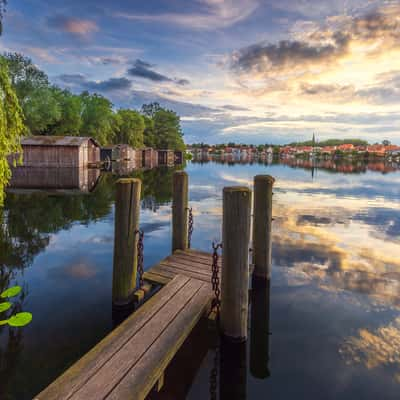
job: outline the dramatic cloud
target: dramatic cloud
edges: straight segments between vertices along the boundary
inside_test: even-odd
[[[157,82],[162,82],[171,81],[173,80],[166,76],[156,72],[152,69],[154,66],[146,62],[139,59],[138,59],[134,62],[134,66],[128,70],[129,75],[142,78],[151,80]]]
[[[85,36],[91,33],[98,31],[99,29],[95,22],[88,20],[69,17],[62,15],[57,15],[48,18],[47,21],[49,26],[52,28],[80,36]]]
[[[325,73],[327,68],[337,64],[340,60],[350,55],[360,46],[364,46],[363,57],[376,55],[394,48],[399,48],[400,30],[400,5],[390,5],[360,17],[342,17],[330,18],[322,26],[311,24],[309,31],[297,33],[301,40],[282,40],[278,44],[264,43],[259,43],[241,49],[233,53],[230,61],[232,70],[238,73],[250,74],[254,73],[268,77],[283,76],[286,72],[293,76],[297,76],[312,72]]]
[[[133,20],[147,22],[155,22],[164,23],[182,26],[186,28],[204,30],[208,30],[231,26],[238,22],[246,19],[256,10],[259,4],[258,0],[199,0],[198,2],[201,6],[199,12],[189,13],[175,13],[153,14],[136,14],[119,12],[114,14],[117,17]]]
[[[338,33],[332,38],[333,42],[329,44],[312,44],[296,41],[281,41],[278,45],[272,44],[262,45],[264,44],[250,46],[234,53],[232,59],[232,68],[241,72],[255,72],[260,73],[275,69],[294,67],[325,62],[331,62],[348,52],[349,37],[343,34]]]
[[[131,76],[150,80],[156,82],[173,82],[177,84],[182,86],[187,85],[190,83],[188,79],[173,79],[167,76],[154,71],[154,65],[138,59],[134,63],[132,68],[128,69],[128,74]]]
[[[87,79],[84,75],[78,74],[66,74],[58,76],[58,80],[68,85],[76,88],[82,90],[86,90],[104,92],[121,91],[128,90],[132,87],[132,82],[126,78],[112,78],[102,81],[92,81]]]

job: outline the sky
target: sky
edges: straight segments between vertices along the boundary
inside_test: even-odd
[[[226,143],[230,141],[259,144],[266,143],[280,144],[312,138],[314,132],[318,140],[329,138],[361,138],[380,143],[384,138],[400,145],[400,0],[149,0],[145,1],[107,0],[8,0],[0,51],[20,52],[28,56],[49,75],[51,82],[76,93],[86,90],[99,93],[111,99],[115,107],[139,108],[144,103],[155,101],[176,111],[181,117],[186,142]]]

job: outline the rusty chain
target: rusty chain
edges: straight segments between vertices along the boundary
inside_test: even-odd
[[[188,208],[188,248],[191,248],[191,243],[194,226],[193,210],[192,208]]]
[[[134,233],[138,235],[137,250],[137,268],[139,276],[139,287],[142,287],[144,284],[143,273],[144,275],[144,233],[141,229],[134,231],[136,232]]]
[[[219,255],[218,250],[222,247],[222,243],[217,243],[213,242],[212,245],[213,250],[212,259],[212,290],[214,291],[215,297],[212,303],[212,310],[215,310],[217,314],[217,319],[219,319],[220,303],[220,296],[221,292],[220,288],[219,269],[218,260],[219,262]]]
[[[221,304],[220,297],[221,292],[220,288],[219,267],[218,263],[219,259],[219,255],[218,250],[223,248],[221,243],[212,242],[213,253],[212,254],[212,289],[214,292],[215,296],[212,302],[212,311],[216,312],[217,327],[219,327],[219,323],[220,305]],[[210,386],[209,385],[210,400],[217,400],[218,378],[219,351],[219,343],[214,350],[213,366],[210,372],[209,378]]]

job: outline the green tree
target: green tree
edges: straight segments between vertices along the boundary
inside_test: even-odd
[[[6,53],[4,56],[7,61],[11,82],[16,92],[18,98],[22,107],[27,98],[31,95],[34,90],[40,88],[49,88],[49,81],[47,75],[34,64],[31,59],[18,53]]]
[[[20,138],[24,131],[24,127],[22,117],[22,111],[18,102],[18,100],[9,78],[7,64],[4,58],[0,57],[0,205],[2,205],[4,200],[4,188],[10,179],[11,173],[8,161],[8,157],[12,154],[21,152],[20,142]]]
[[[61,108],[53,89],[50,87],[40,87],[33,90],[23,103],[23,108],[25,119],[25,123],[30,134],[37,135],[46,134],[50,133],[51,128],[59,122],[62,115]]]
[[[180,124],[180,117],[173,111],[162,109],[162,108],[156,112],[153,119],[154,121],[154,129],[157,147],[161,149],[165,149],[184,150],[185,146],[183,139],[183,135]]]
[[[61,109],[56,97],[56,89],[50,86],[47,75],[34,64],[31,59],[17,53],[8,53],[4,55],[8,66],[12,85],[14,88],[23,111],[25,122],[29,133],[34,134],[48,134],[51,127],[57,123],[61,117]]]
[[[155,116],[157,112],[161,110],[161,106],[156,102],[152,102],[154,103],[146,104],[142,105],[141,112],[144,115],[152,119],[154,119]]]
[[[80,132],[82,125],[82,110],[83,106],[81,97],[73,94],[67,90],[62,90],[58,88],[53,88],[55,98],[56,98],[61,112],[59,120],[56,123],[51,129],[51,134],[55,135],[59,135],[78,136]]]
[[[135,148],[139,148],[143,147],[144,143],[144,134],[145,124],[143,116],[136,111],[127,109],[120,109],[116,114],[116,124],[114,142],[117,143],[125,143],[130,145]]]
[[[82,124],[80,132],[80,136],[89,136],[97,140],[102,145],[113,142],[114,131],[113,129],[114,115],[111,102],[103,96],[96,94],[91,95],[86,91],[81,94],[82,106],[83,106],[82,117]]]
[[[148,147],[156,148],[157,146],[154,128],[154,120],[151,118],[145,115],[143,115],[144,123],[145,126],[143,134],[144,136],[144,144],[147,148]]]

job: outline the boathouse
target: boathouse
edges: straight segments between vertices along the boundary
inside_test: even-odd
[[[131,147],[130,145],[126,144],[116,144],[118,145],[105,146],[101,148],[100,153],[101,161],[135,161],[136,155],[136,150]]]
[[[32,136],[23,139],[21,143],[23,151],[23,166],[28,167],[85,167],[96,164],[100,162],[100,148],[98,143],[93,139],[89,137],[57,136]]]
[[[175,163],[175,154],[173,150],[165,149],[161,150],[157,150],[158,156],[158,164],[159,166],[163,166],[174,165]]]

